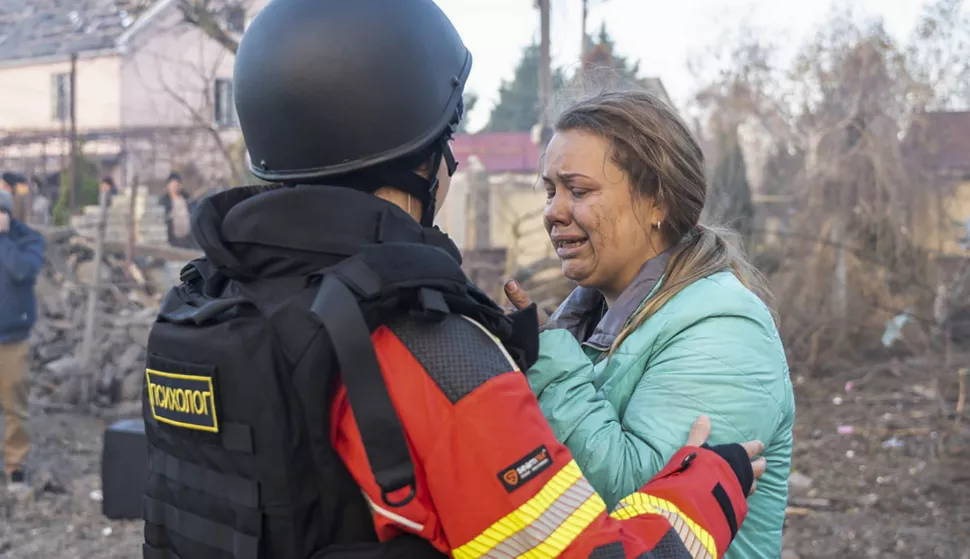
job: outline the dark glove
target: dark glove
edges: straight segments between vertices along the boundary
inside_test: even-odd
[[[538,313],[537,304],[533,303],[523,309],[514,311],[507,315],[512,324],[512,333],[511,340],[518,351],[515,357],[518,365],[523,372],[527,371],[538,359],[539,347],[539,334]]]
[[[754,482],[754,474],[751,460],[748,456],[746,450],[741,445],[736,443],[711,446],[706,443],[701,446],[719,455],[722,459],[726,461],[739,480],[744,495],[749,495],[752,486]]]

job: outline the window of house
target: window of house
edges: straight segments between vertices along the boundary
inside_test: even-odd
[[[213,108],[214,106],[214,120],[217,125],[227,127],[235,125],[235,114],[234,107],[232,83],[231,79],[220,78],[215,80]]]
[[[246,11],[243,7],[233,6],[226,9],[226,29],[232,33],[243,33],[246,25]]]
[[[60,73],[52,75],[52,114],[54,119],[58,121],[65,121],[71,118],[71,77],[70,73]]]

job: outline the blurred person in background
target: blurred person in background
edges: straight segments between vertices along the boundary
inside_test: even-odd
[[[35,281],[42,265],[45,246],[44,238],[21,221],[12,216],[14,197],[5,189],[0,189],[0,403],[3,407],[4,416],[3,456],[6,481],[11,491],[19,492],[27,489],[26,464],[30,443],[27,427],[28,415],[28,394],[27,373],[29,357],[28,339],[36,319]]]
[[[749,516],[726,558],[779,558],[790,468],[795,404],[785,353],[772,314],[765,302],[769,294],[761,276],[722,231],[699,224],[707,193],[702,150],[680,118],[662,101],[644,92],[604,92],[571,105],[559,118],[543,159],[542,179],[549,197],[543,219],[566,276],[579,285],[543,327],[539,360],[526,375],[557,437],[571,450],[580,468],[610,507],[657,473],[678,448],[697,415],[707,414],[713,422],[712,443],[754,439],[765,441],[768,469],[750,503]],[[509,281],[505,290],[516,308],[526,308],[532,301],[517,283]]]
[[[107,193],[107,206],[110,207],[114,196],[118,194],[118,188],[112,177],[108,176],[104,176],[101,180],[99,187],[100,191]]]
[[[51,201],[49,197],[44,194],[43,183],[41,179],[35,176],[33,179],[34,185],[34,194],[31,206],[31,216],[30,223],[45,226],[51,224]]]
[[[171,172],[167,179],[166,191],[159,199],[160,204],[164,209],[169,243],[173,246],[185,248],[194,246],[191,230],[191,210],[189,206],[188,197],[182,186],[182,178],[177,172]]]

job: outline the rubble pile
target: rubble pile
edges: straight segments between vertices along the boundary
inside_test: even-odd
[[[137,258],[128,266],[122,251],[106,246],[101,270],[100,295],[97,301],[93,350],[87,366],[79,361],[85,323],[88,295],[95,273],[93,241],[68,229],[43,231],[48,241],[45,266],[37,280],[38,319],[31,338],[32,391],[35,400],[42,406],[74,405],[87,402],[106,405],[139,398],[144,374],[145,354],[149,332],[161,298],[174,281],[184,261],[178,262],[145,256]]]
[[[106,222],[106,238],[110,241],[122,243],[128,240],[130,221],[134,222],[134,234],[136,243],[167,243],[167,230],[164,211],[157,198],[150,195],[147,186],[138,186],[133,195],[132,188],[125,188],[113,197],[107,209]],[[93,238],[101,216],[101,208],[96,205],[84,207],[82,214],[71,217],[71,227],[81,235]]]

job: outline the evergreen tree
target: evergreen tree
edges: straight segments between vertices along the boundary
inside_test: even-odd
[[[526,47],[510,81],[503,81],[499,89],[499,99],[491,111],[489,120],[484,130],[488,132],[521,131],[529,131],[538,123],[539,111],[538,75],[540,54],[539,45],[534,43]],[[560,69],[553,69],[553,91],[559,90],[565,82],[564,72]]]
[[[639,62],[617,54],[615,41],[609,34],[604,22],[601,27],[597,36],[588,38],[588,48],[586,54],[583,58],[583,79],[604,87],[628,86],[627,87],[643,85],[642,80],[639,76],[640,64]]]
[[[458,133],[467,133],[467,127],[469,120],[469,115],[474,108],[479,98],[477,94],[473,92],[465,92],[463,96],[464,112],[464,116],[457,130]]]
[[[485,132],[513,131],[529,131],[538,123],[540,47],[536,42],[525,48],[510,81],[503,81],[499,89],[499,98],[492,110]],[[639,62],[616,54],[615,42],[608,32],[604,23],[596,36],[589,39],[590,46],[583,62],[584,80],[601,87],[644,87],[645,83],[639,76]],[[571,81],[563,68],[553,68],[553,93],[560,91]]]
[[[78,140],[77,150],[80,155],[77,168],[79,188],[76,201],[77,207],[81,208],[88,205],[98,205],[100,195],[100,177],[98,164],[83,156],[83,140]],[[59,226],[68,225],[70,218],[70,201],[72,186],[72,177],[69,169],[64,169],[59,174],[59,189],[56,201],[51,211],[54,224]]]

